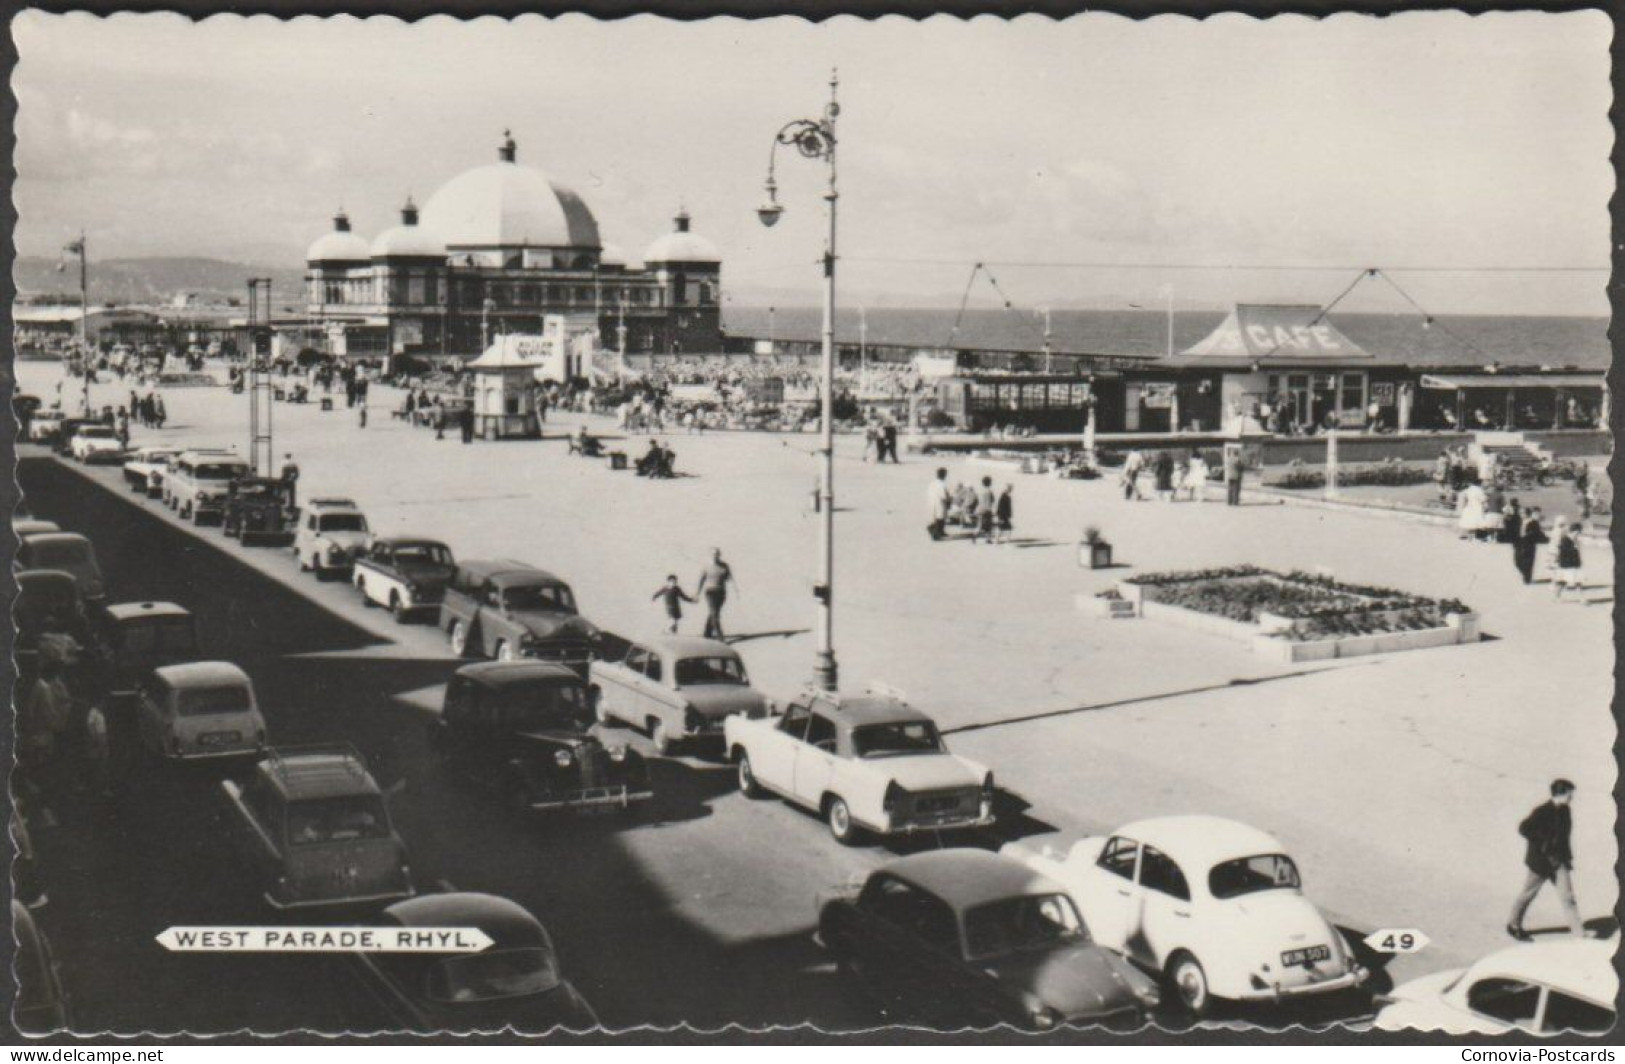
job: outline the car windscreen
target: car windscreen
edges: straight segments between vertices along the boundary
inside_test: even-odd
[[[853,729],[852,740],[855,755],[861,758],[870,758],[925,753],[942,752],[943,746],[934,724],[928,721],[903,721],[863,726]]]
[[[574,684],[515,684],[492,691],[485,695],[494,711],[498,724],[506,730],[519,731],[554,729],[574,729],[589,722],[588,707],[581,688]]]
[[[247,712],[252,705],[249,693],[245,687],[233,685],[203,688],[186,688],[179,691],[176,699],[178,711],[182,716],[201,716]]]
[[[317,517],[317,529],[321,532],[367,532],[367,525],[365,517],[358,513],[340,513],[323,515]]]
[[[535,584],[504,588],[502,592],[502,600],[505,607],[511,610],[534,610],[573,613],[575,608],[570,589],[560,584]]]
[[[19,582],[20,589],[16,608],[20,618],[35,617],[42,618],[49,612],[55,612],[59,618],[66,618],[77,611],[78,602],[77,585],[72,582],[53,579],[48,581],[37,581]]]
[[[715,684],[746,685],[748,681],[742,663],[736,658],[721,656],[681,658],[675,666],[675,679],[678,686]]]
[[[1300,889],[1301,882],[1297,868],[1291,858],[1283,854],[1264,854],[1222,862],[1214,866],[1209,875],[1209,889],[1214,897],[1222,900],[1274,889]]]
[[[381,799],[374,795],[351,795],[347,796],[300,800],[289,804],[287,811],[287,836],[292,845],[313,845],[325,843],[387,838],[390,834],[389,822]]]
[[[539,994],[555,989],[561,982],[555,955],[550,950],[538,947],[493,950],[447,958],[436,963],[429,971],[425,991],[430,1000],[451,1003],[466,1003]]]
[[[194,465],[193,470],[194,477],[199,480],[226,481],[236,478],[245,472],[245,467],[236,464],[214,463]]]
[[[176,617],[170,618],[141,620],[128,622],[121,627],[119,639],[123,652],[135,654],[182,653],[194,651],[196,646],[194,629],[190,618]]]
[[[43,541],[36,539],[26,542],[24,550],[30,566],[38,568],[64,568],[85,563],[92,558],[92,549],[87,541],[69,539]]]
[[[450,550],[441,544],[418,543],[398,544],[394,550],[395,561],[399,564],[430,565],[450,566],[454,564]]]
[[[1069,898],[1062,894],[1046,894],[1010,898],[973,907],[966,912],[964,919],[966,947],[970,958],[990,958],[1028,950],[1049,948],[1088,941],[1082,920]]]

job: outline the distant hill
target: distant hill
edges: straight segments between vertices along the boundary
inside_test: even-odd
[[[242,301],[246,296],[246,280],[251,277],[271,277],[274,302],[302,302],[303,270],[189,257],[154,257],[90,261],[90,299],[92,303],[163,304],[182,294],[194,294],[201,303],[224,303],[229,297]],[[26,297],[61,293],[78,299],[77,261],[70,258],[60,263],[54,258],[18,257],[12,271],[19,296]]]

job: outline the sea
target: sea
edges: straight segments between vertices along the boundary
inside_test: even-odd
[[[1479,365],[1570,367],[1606,371],[1611,361],[1607,317],[1438,315],[1430,326],[1417,314],[1332,313],[1326,319],[1373,356],[1424,365],[1474,366]],[[1030,312],[969,307],[962,313],[946,308],[871,308],[866,311],[866,342],[932,349],[962,348],[1040,352],[1044,341],[1043,319]],[[1157,356],[1167,354],[1169,315],[1161,310],[1054,310],[1050,324],[1053,350],[1059,353]],[[758,307],[726,305],[722,324],[730,336],[764,339],[817,341],[821,332],[821,310],[816,307]],[[1172,314],[1173,351],[1180,352],[1202,340],[1228,316],[1224,311],[1177,310]],[[855,310],[837,315],[837,337],[842,344],[858,344],[861,326]]]

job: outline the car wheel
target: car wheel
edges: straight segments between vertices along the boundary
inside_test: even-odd
[[[496,660],[503,662],[511,662],[516,660],[515,654],[511,644],[505,640],[499,640],[495,648],[494,656]]]
[[[748,754],[741,751],[737,765],[738,782],[740,791],[746,798],[755,799],[764,797],[764,791],[754,775]]]
[[[407,612],[404,607],[397,592],[391,592],[389,603],[390,610],[396,622],[404,625],[407,621]]]
[[[657,752],[663,756],[668,756],[675,747],[675,742],[665,722],[658,719],[651,719],[649,726],[649,732],[651,740]]]
[[[843,799],[837,796],[830,799],[825,810],[826,821],[832,836],[843,845],[852,845],[857,841],[859,832],[852,820],[848,806]]]
[[[1197,959],[1188,952],[1180,951],[1170,959],[1168,967],[1168,982],[1183,1008],[1193,1017],[1200,1018],[1206,1014],[1211,1004],[1211,994],[1203,967]]]
[[[310,566],[302,555],[298,555],[296,551],[296,557],[298,564],[298,568],[300,572],[306,572],[310,571]]]
[[[449,637],[450,647],[454,655],[460,658],[468,656],[468,647],[467,628],[461,619],[453,622]]]

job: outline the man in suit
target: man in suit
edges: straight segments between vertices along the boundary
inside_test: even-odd
[[[1525,942],[1531,939],[1523,924],[1525,913],[1545,882],[1554,883],[1571,932],[1578,938],[1585,935],[1572,884],[1573,856],[1571,846],[1572,823],[1570,805],[1576,786],[1567,779],[1556,779],[1550,786],[1550,799],[1533,810],[1518,827],[1526,842],[1525,865],[1528,871],[1525,883],[1514,903],[1506,930],[1512,938]]]
[[[1534,567],[1540,546],[1546,544],[1549,540],[1542,523],[1542,515],[1539,507],[1533,507],[1526,510],[1514,549],[1514,557],[1515,565],[1526,585],[1532,583]]]

